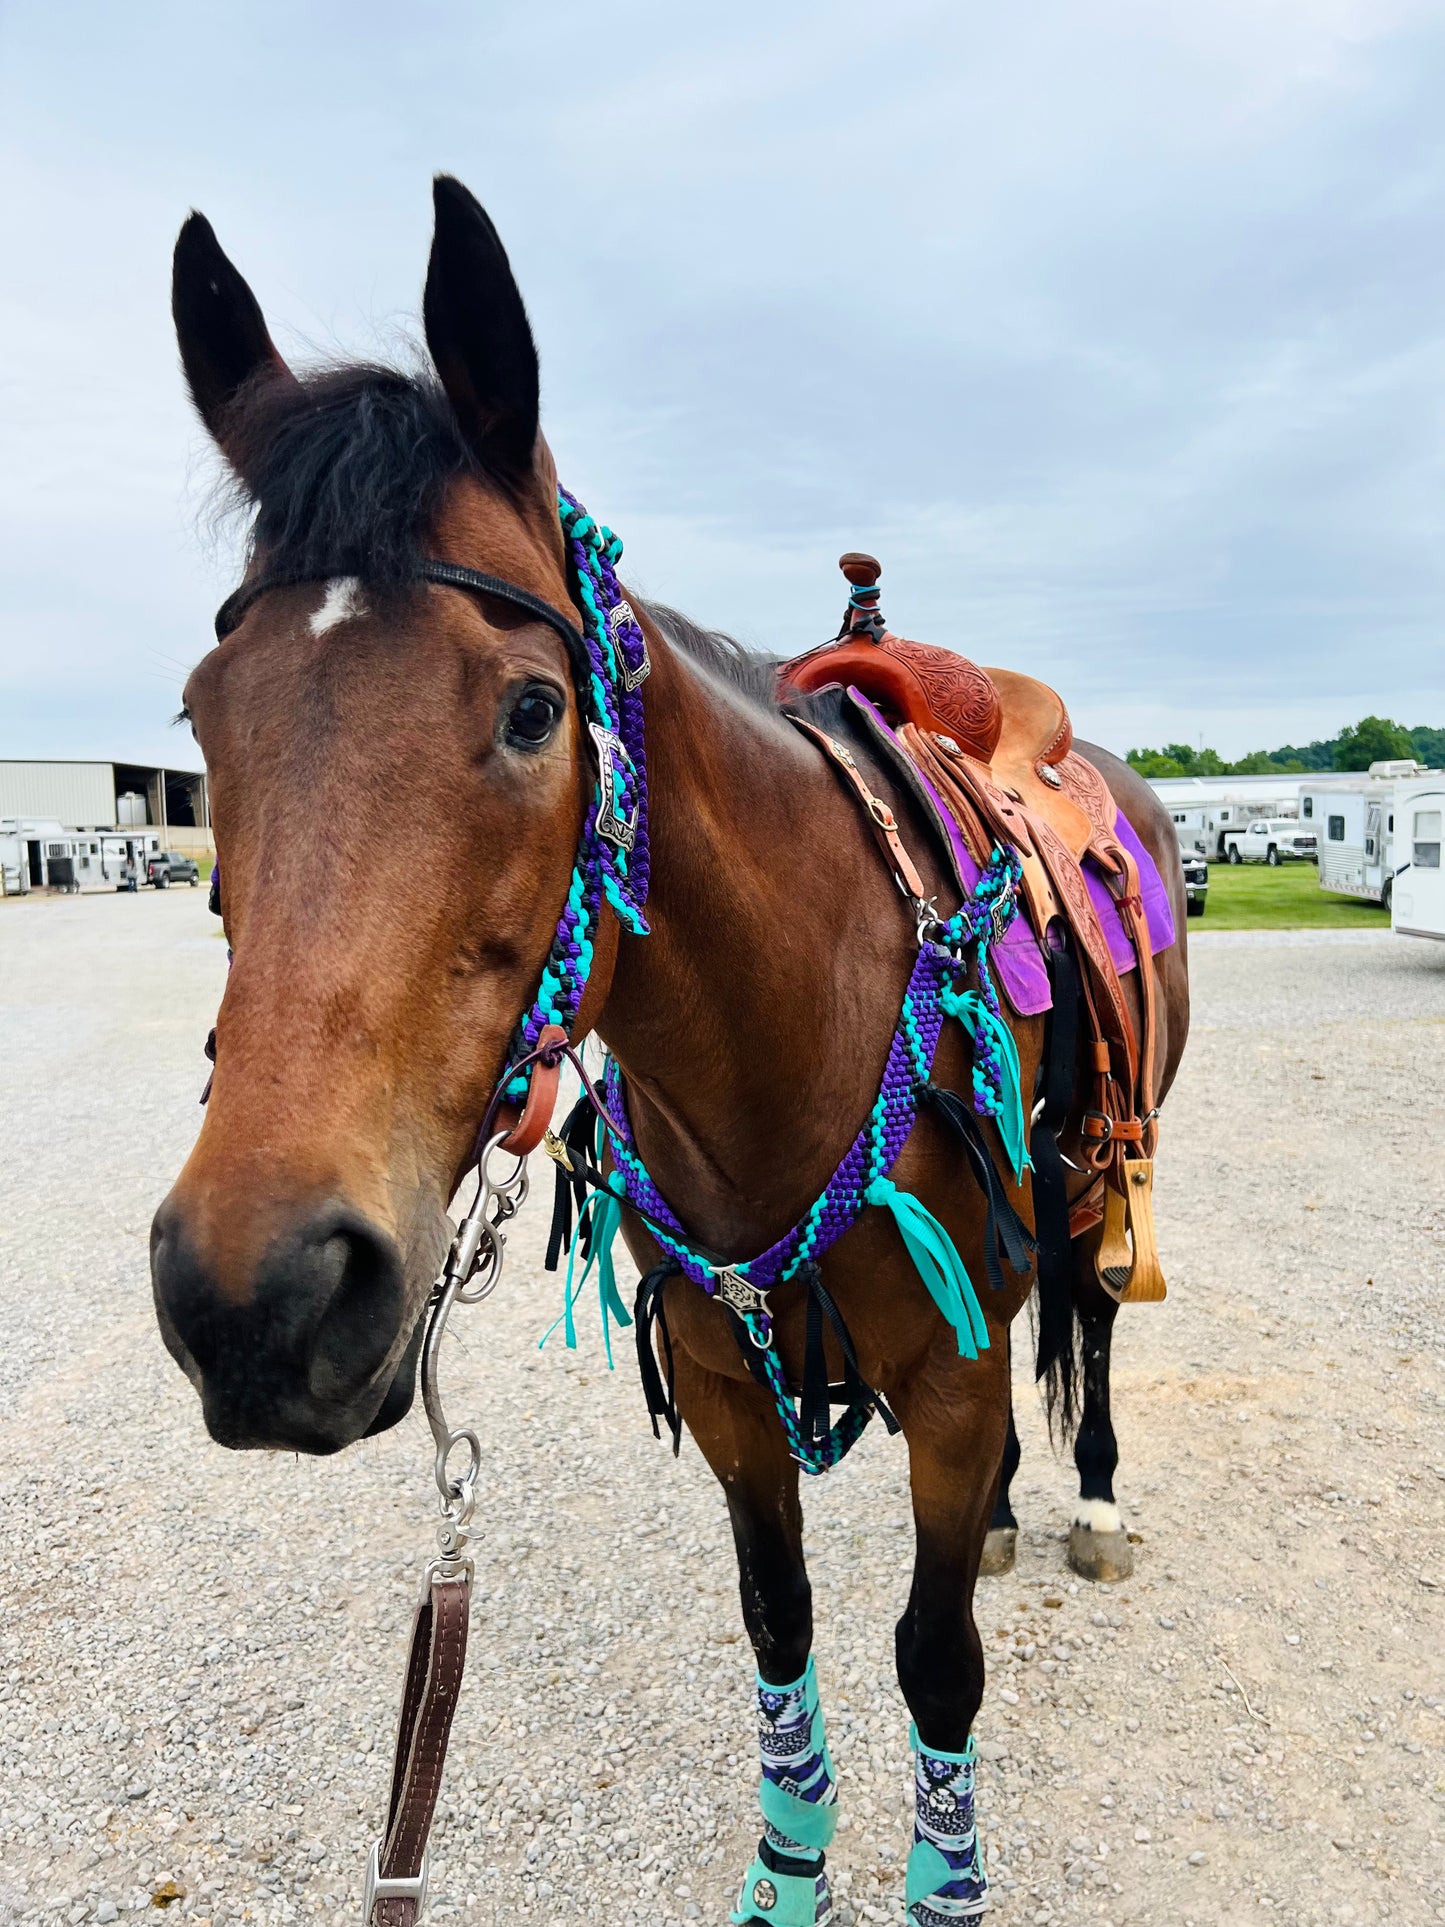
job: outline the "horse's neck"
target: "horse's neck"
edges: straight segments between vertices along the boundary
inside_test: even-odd
[[[689,1228],[744,1257],[764,1234],[775,1236],[823,1185],[870,1104],[907,974],[905,916],[860,815],[814,747],[786,724],[664,645],[656,650],[646,701],[651,858],[650,937],[621,939],[616,974],[599,1028],[624,1072],[633,1127],[644,1161]]]

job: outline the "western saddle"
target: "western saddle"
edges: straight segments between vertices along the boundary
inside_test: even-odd
[[[1102,776],[1072,749],[1072,727],[1061,697],[1044,683],[1010,670],[981,667],[954,652],[901,638],[888,631],[879,606],[880,564],[871,556],[849,551],[839,563],[851,592],[838,637],[780,667],[780,690],[804,695],[837,684],[858,692],[882,713],[911,764],[948,808],[969,851],[981,866],[999,841],[1019,852],[1029,919],[1046,955],[1073,944],[1091,1102],[1078,1123],[1078,1157],[1094,1181],[1068,1208],[1068,1238],[1102,1225],[1094,1262],[1101,1284],[1122,1302],[1155,1302],[1165,1297],[1152,1214],[1153,1155],[1157,1138],[1155,1087],[1157,988],[1137,864],[1117,835],[1118,807]],[[1086,860],[1107,886],[1138,959],[1138,1019],[1132,1013],[1083,873]]]

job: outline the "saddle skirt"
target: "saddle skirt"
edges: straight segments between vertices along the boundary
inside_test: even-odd
[[[1056,927],[1067,931],[1077,957],[1092,1099],[1081,1126],[1081,1154],[1099,1175],[1083,1210],[1075,1210],[1075,1233],[1103,1222],[1095,1266],[1105,1286],[1123,1299],[1162,1299],[1150,1197],[1157,1118],[1154,1098],[1157,989],[1151,953],[1173,939],[1172,919],[1154,867],[1099,772],[1073,750],[1073,732],[1065,705],[1053,688],[1011,670],[982,667],[951,651],[889,633],[879,608],[879,564],[852,551],[840,563],[851,592],[838,638],[779,667],[783,697],[841,685],[874,725],[871,733],[952,842],[960,837],[975,865],[984,865],[995,842],[1008,842],[1020,855],[1031,933],[1020,933],[1045,965]],[[1141,881],[1142,864],[1170,929],[1153,942]],[[1137,962],[1139,996],[1136,1016],[1120,980]]]

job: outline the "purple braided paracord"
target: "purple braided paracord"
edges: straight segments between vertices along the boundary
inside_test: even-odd
[[[734,1267],[764,1290],[777,1284],[799,1256],[809,1221],[816,1221],[817,1230],[807,1249],[809,1259],[821,1255],[851,1226],[863,1208],[863,1194],[869,1182],[893,1169],[917,1117],[918,1095],[912,1048],[901,1019],[890,1044],[878,1105],[838,1165],[813,1211],[761,1254]],[[609,1111],[626,1133],[612,1135],[628,1200],[675,1233],[679,1245],[674,1254],[688,1275],[710,1293],[717,1287],[713,1269],[693,1252],[686,1233],[640,1160],[627,1111],[625,1091],[615,1060],[609,1059],[604,1078]],[[953,970],[952,961],[927,948],[918,953],[908,991],[927,1061],[932,1061],[944,1017],[936,995]],[[874,1128],[880,1103],[883,1114]]]
[[[1019,866],[1015,852],[996,849],[971,901],[945,925],[935,926],[948,941],[926,941],[920,946],[891,1042],[879,1093],[869,1117],[808,1214],[762,1254],[727,1268],[764,1292],[793,1274],[804,1260],[813,1263],[854,1224],[866,1206],[871,1185],[892,1171],[916,1120],[921,1092],[927,1086],[944,1016],[941,993],[960,973],[965,946],[974,944],[985,1002],[998,1008],[988,968],[988,946],[1015,914]],[[683,1227],[639,1157],[628,1113],[625,1088],[615,1059],[609,1057],[604,1069],[605,1119],[623,1197],[648,1218],[653,1235],[686,1275],[712,1296],[719,1290],[718,1268],[693,1248]],[[817,1476],[838,1463],[866,1428],[875,1407],[866,1401],[851,1406],[821,1440],[806,1440],[773,1339],[770,1313],[762,1307],[743,1314],[794,1457],[806,1473]],[[980,1027],[975,1065],[976,1108],[987,1115],[995,1106],[1000,1072],[996,1052]]]
[[[577,690],[580,713],[619,739],[628,759],[616,772],[620,780],[619,814],[635,820],[634,845],[629,857],[597,831],[598,806],[589,804],[565,901],[534,1001],[518,1024],[509,1055],[513,1063],[531,1053],[545,1025],[558,1021],[570,1033],[588,983],[593,946],[610,878],[630,928],[644,935],[649,869],[644,714],[640,687],[625,686],[645,669],[647,644],[633,616],[609,631],[622,673],[615,677],[609,669],[607,649],[597,633],[597,623],[607,630],[610,612],[625,601],[615,571],[616,537],[605,538],[601,527],[566,490],[558,490],[566,548],[575,579],[589,673]],[[527,1088],[529,1073],[522,1071],[507,1086],[508,1097],[519,1098]],[[580,529],[595,530],[595,546]]]
[[[645,903],[648,893],[650,870],[644,720],[640,688],[631,690],[619,688],[619,733],[637,776],[637,800],[640,805],[635,845],[628,862],[634,900]],[[646,642],[635,616],[617,628],[615,638],[629,673],[635,673],[646,657]],[[613,605],[625,600],[609,555],[604,551],[598,556],[598,571]]]

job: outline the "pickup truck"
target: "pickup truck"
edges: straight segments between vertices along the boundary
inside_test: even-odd
[[[146,862],[146,881],[157,888],[166,888],[173,882],[186,882],[194,886],[199,883],[199,869],[194,861],[176,852],[159,851],[151,853]]]
[[[1223,837],[1227,859],[1232,865],[1249,861],[1262,861],[1274,868],[1286,859],[1317,860],[1317,836],[1296,819],[1258,819],[1251,822],[1242,830],[1225,831]]]
[[[1205,911],[1209,879],[1207,860],[1203,854],[1192,848],[1184,848],[1181,844],[1181,857],[1187,902],[1187,915],[1192,916],[1202,916]]]

